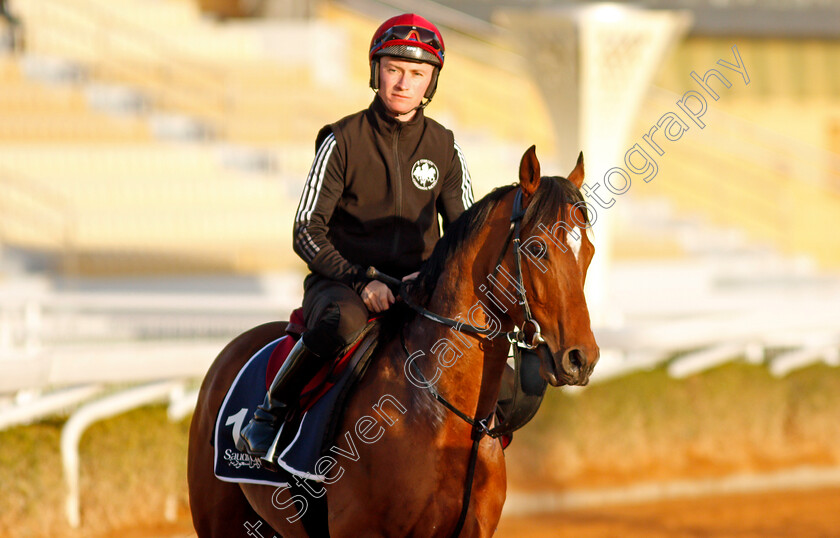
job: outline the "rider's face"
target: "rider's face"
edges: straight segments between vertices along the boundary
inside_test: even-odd
[[[410,61],[388,56],[383,56],[380,61],[379,94],[390,113],[402,121],[408,121],[414,116],[415,108],[419,106],[431,81],[434,69],[431,64]]]

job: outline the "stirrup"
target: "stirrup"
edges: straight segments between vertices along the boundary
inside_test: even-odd
[[[280,467],[277,463],[277,458],[281,455],[279,454],[280,434],[280,430],[278,429],[273,441],[264,456],[260,456],[260,463],[265,469],[276,472],[280,471]]]
[[[272,443],[264,456],[260,457],[260,462],[262,466],[268,470],[276,472],[280,471],[280,467],[277,463],[277,459],[279,456],[278,451],[278,447],[281,434],[279,428]]]

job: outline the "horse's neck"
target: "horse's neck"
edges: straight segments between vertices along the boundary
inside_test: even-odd
[[[495,407],[509,346],[504,338],[491,339],[486,336],[463,332],[418,316],[406,330],[407,340],[412,350],[422,350],[424,354],[417,364],[427,379],[432,379],[439,372],[439,379],[435,385],[438,392],[464,413],[473,417],[486,418]],[[480,283],[473,282],[471,264],[462,259],[457,263],[452,263],[439,280],[439,285],[432,296],[428,308],[434,312],[449,318],[485,326],[490,321],[483,308],[487,301],[483,301],[474,294]]]

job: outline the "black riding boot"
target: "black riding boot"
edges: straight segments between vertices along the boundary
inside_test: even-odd
[[[273,448],[273,443],[280,427],[285,418],[290,407],[298,398],[303,385],[311,379],[323,364],[322,358],[306,347],[301,337],[292,349],[273,380],[262,404],[257,408],[251,421],[241,431],[236,446],[237,450],[263,458],[269,462],[269,467],[273,466],[274,454],[267,454]]]

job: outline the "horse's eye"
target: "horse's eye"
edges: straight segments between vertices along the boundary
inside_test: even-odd
[[[535,241],[528,244],[526,248],[529,254],[536,258],[548,259],[548,252],[546,248],[539,242]]]

